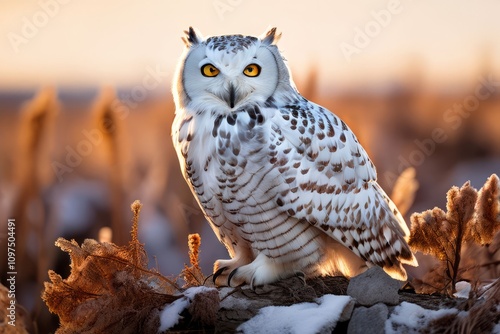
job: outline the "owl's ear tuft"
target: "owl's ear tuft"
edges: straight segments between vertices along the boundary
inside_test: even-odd
[[[186,46],[189,47],[196,45],[202,42],[203,38],[203,37],[200,32],[193,28],[194,27],[189,27],[189,29],[185,31],[184,30],[185,35],[182,39]]]
[[[272,27],[274,28],[269,29],[266,33],[261,36],[261,40],[264,45],[276,45],[281,37],[281,33],[277,34],[276,32],[277,28],[276,27]]]

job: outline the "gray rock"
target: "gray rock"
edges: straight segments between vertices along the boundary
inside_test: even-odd
[[[375,305],[368,308],[364,307],[359,307],[355,309],[352,316],[348,326],[347,333],[350,334],[363,334],[367,333],[376,334],[381,334],[385,333],[385,323],[388,317],[388,309],[386,305],[381,303]]]
[[[402,286],[402,282],[393,279],[384,272],[382,268],[376,266],[369,269],[363,273],[351,279],[347,289],[347,294],[355,298],[358,303],[365,306],[371,306],[380,303],[395,305],[399,303],[398,289]]]
[[[344,322],[349,320],[350,319],[354,309],[355,305],[355,300],[353,299],[351,299],[347,305],[345,307],[339,318],[338,322]]]

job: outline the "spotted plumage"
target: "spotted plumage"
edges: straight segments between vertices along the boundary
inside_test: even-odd
[[[274,28],[260,38],[237,35],[212,37],[205,39],[191,27],[184,38],[187,47],[179,63],[173,90],[176,106],[176,115],[172,128],[173,140],[184,176],[218,238],[227,248],[231,259],[215,261],[214,280],[218,285],[267,284],[298,273],[308,276],[339,273],[349,276],[356,275],[372,265],[380,266],[393,277],[403,280],[407,278],[402,263],[417,264],[406,242],[409,231],[396,207],[377,183],[375,167],[353,133],[341,119],[326,109],[307,100],[298,93],[285,62],[276,45],[279,38]]]

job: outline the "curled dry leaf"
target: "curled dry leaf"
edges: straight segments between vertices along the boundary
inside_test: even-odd
[[[470,223],[474,215],[475,204],[477,199],[477,190],[470,186],[470,182],[466,182],[461,188],[453,187],[447,192],[447,209],[446,218],[448,222],[454,226],[450,232],[454,233],[454,237],[462,239],[464,236],[468,238],[471,224]]]
[[[446,234],[442,232],[447,229],[446,214],[444,211],[436,207],[432,210],[428,210],[419,214],[413,214],[411,218],[412,224],[411,236],[409,242],[410,247],[414,250],[422,252],[426,254],[430,254],[442,260],[446,258],[448,240],[446,238]]]
[[[496,233],[500,228],[500,183],[497,175],[493,174],[488,179],[483,187],[480,191],[478,197],[475,210],[475,222],[471,228],[471,236],[479,243],[483,245],[491,243]]]

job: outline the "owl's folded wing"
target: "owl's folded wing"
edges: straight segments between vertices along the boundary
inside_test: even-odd
[[[272,138],[276,143],[275,164],[283,165],[280,171],[283,182],[289,184],[289,191],[284,194],[282,209],[292,216],[306,220],[338,241],[366,261],[383,267],[393,278],[406,279],[406,272],[401,266],[401,262],[416,265],[416,261],[406,242],[409,232],[403,218],[393,203],[376,182],[376,171],[366,152],[344,122],[327,110],[313,103],[305,102],[298,105],[287,106],[276,113],[271,126]]]

